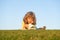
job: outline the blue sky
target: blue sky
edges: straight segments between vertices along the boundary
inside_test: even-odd
[[[21,29],[22,24],[21,26],[22,20],[25,14],[29,11],[33,11],[35,13],[37,21],[37,25],[36,23],[37,28],[44,26],[46,26],[47,29],[60,29],[60,0],[0,0],[0,30],[9,29],[7,30],[17,29]]]

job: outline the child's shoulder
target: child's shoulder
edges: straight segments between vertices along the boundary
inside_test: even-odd
[[[22,21],[22,24],[24,24],[24,21]]]

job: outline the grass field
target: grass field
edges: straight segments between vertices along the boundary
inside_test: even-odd
[[[0,40],[60,40],[60,30],[0,30]]]

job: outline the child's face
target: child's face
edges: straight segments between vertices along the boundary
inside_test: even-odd
[[[33,23],[33,19],[31,18],[29,18],[27,19],[29,24],[32,24]]]

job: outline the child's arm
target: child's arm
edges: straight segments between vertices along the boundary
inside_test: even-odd
[[[22,24],[22,28],[23,30],[28,29],[28,24],[25,24],[23,21]]]

